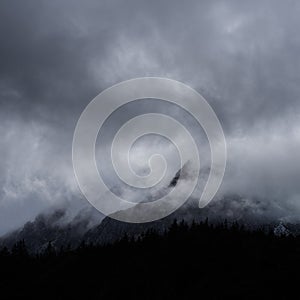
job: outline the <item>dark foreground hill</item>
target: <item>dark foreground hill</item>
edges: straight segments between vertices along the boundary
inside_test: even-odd
[[[2,249],[0,256],[0,287],[1,299],[294,299],[298,291],[300,259],[300,239],[292,236],[279,237],[259,230],[249,231],[236,224],[229,226],[225,223],[217,226],[210,225],[206,222],[189,226],[185,223],[174,223],[163,235],[150,230],[137,239],[130,239],[126,235],[119,241],[111,245],[103,246],[83,243],[76,249],[72,250],[66,247],[57,252],[49,243],[42,255],[34,256],[28,255],[25,243],[21,241],[14,246],[12,250]]]

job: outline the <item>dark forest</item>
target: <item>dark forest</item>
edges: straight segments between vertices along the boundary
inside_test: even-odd
[[[250,231],[237,223],[213,225],[206,222],[187,224],[183,221],[179,222],[175,221],[162,235],[153,230],[149,230],[136,238],[125,235],[121,240],[108,245],[86,244],[83,240],[79,247],[72,249],[69,245],[56,250],[50,242],[44,252],[39,254],[28,254],[25,241],[19,241],[10,250],[3,248],[0,255],[1,274],[0,279],[1,293],[7,299],[13,298],[22,299],[120,299],[190,299],[194,298],[213,299],[253,299],[268,298],[285,299],[291,297],[297,291],[300,262],[300,237],[291,236],[276,236],[273,232],[259,229]]]

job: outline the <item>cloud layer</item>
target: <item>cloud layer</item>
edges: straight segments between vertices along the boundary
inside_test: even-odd
[[[0,234],[35,216],[40,211],[56,204],[65,202],[83,205],[84,201],[81,197],[75,182],[71,162],[71,148],[73,131],[81,112],[91,99],[104,89],[115,83],[131,78],[146,76],[162,76],[182,81],[201,92],[215,110],[224,128],[228,144],[228,168],[219,198],[224,194],[237,193],[247,198],[260,197],[267,203],[274,205],[281,208],[283,217],[300,218],[299,152],[300,140],[300,38],[298,33],[299,25],[300,3],[296,1],[191,1],[187,2],[179,1],[57,1],[13,1],[3,0],[0,5],[0,133]]]

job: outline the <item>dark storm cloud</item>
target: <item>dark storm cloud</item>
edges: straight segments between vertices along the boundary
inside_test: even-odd
[[[71,146],[74,127],[81,112],[91,99],[105,88],[120,81],[135,77],[148,76],[161,76],[179,80],[189,84],[203,94],[217,113],[224,128],[228,143],[228,170],[221,193],[238,193],[248,197],[260,196],[285,208],[282,216],[293,215],[300,216],[298,179],[300,174],[299,160],[300,132],[300,39],[298,35],[300,4],[296,1],[82,1],[3,1],[0,5],[0,128],[1,132],[0,153],[2,159],[0,163],[0,233],[35,215],[38,211],[65,199],[81,198],[73,176],[71,161]]]

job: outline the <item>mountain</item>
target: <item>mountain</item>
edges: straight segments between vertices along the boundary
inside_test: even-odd
[[[58,250],[62,247],[77,247],[83,240],[88,243],[93,243],[104,244],[111,243],[122,238],[125,234],[136,237],[150,229],[154,229],[161,233],[169,227],[175,218],[178,220],[186,219],[191,221],[191,215],[195,210],[188,208],[184,208],[168,217],[154,222],[137,224],[121,222],[106,216],[103,220],[96,224],[90,225],[90,219],[88,214],[82,217],[81,212],[73,219],[67,223],[66,219],[66,211],[62,210],[57,210],[50,214],[41,214],[36,217],[34,221],[27,222],[23,227],[7,234],[0,238],[0,248],[4,246],[11,248],[17,242],[21,240],[25,241],[27,247],[30,252],[40,252],[44,251],[50,242],[54,248]],[[198,216],[194,215],[195,219]]]
[[[63,246],[69,245],[77,245],[78,242],[88,229],[89,219],[83,219],[79,221],[74,220],[71,222],[65,224],[63,221],[65,217],[65,210],[57,210],[50,214],[41,214],[37,216],[33,222],[28,222],[21,228],[3,236],[0,240],[0,245],[10,248],[18,241],[22,240],[26,241],[26,245],[31,252],[39,252],[44,250],[47,246],[50,241],[54,247],[58,249]]]
[[[216,204],[210,206],[200,210],[197,206],[187,204],[169,216],[160,220],[148,223],[135,224],[118,221],[109,217],[106,217],[98,223],[91,225],[89,214],[85,214],[84,217],[80,214],[70,221],[65,222],[66,212],[62,210],[57,210],[50,214],[42,214],[36,217],[34,221],[26,223],[23,227],[0,238],[0,247],[4,246],[11,248],[17,241],[24,240],[29,251],[35,253],[44,251],[50,242],[54,248],[58,250],[62,247],[77,247],[83,240],[87,243],[102,244],[112,243],[120,239],[126,235],[130,237],[138,237],[148,230],[153,229],[162,234],[173,222],[175,218],[178,221],[184,220],[189,223],[195,220],[196,222],[208,220],[212,223],[218,223],[226,219],[230,222],[237,221],[249,228],[263,227],[265,230],[274,232],[277,236],[288,233],[294,235],[300,235],[300,224],[295,224],[272,222],[256,222],[248,216],[248,220],[244,214],[244,218],[229,218],[225,210],[223,216],[214,216],[213,214],[216,209]]]
[[[59,209],[49,213],[44,213],[37,216],[34,221],[27,222],[23,227],[7,234],[0,238],[0,245],[10,248],[17,242],[21,240],[25,241],[30,252],[41,252],[48,246],[49,242],[57,249],[68,246],[75,247],[79,245],[83,240],[89,243],[99,243],[101,244],[114,242],[122,237],[126,233],[130,235],[137,235],[151,228],[154,228],[159,231],[167,228],[173,219],[166,220],[144,224],[132,224],[117,221],[111,218],[107,217],[102,221],[97,210],[93,208],[81,210],[73,219],[69,220],[67,216],[66,210]],[[185,164],[175,175],[171,181],[168,188],[176,186],[179,179],[186,175]]]
[[[251,229],[262,227],[268,231],[273,231],[275,234],[280,235],[288,233],[294,235],[300,235],[300,224],[281,223],[275,220],[280,220],[280,212],[270,208],[271,203],[266,203],[258,199],[249,199],[236,195],[227,195],[227,196],[213,201],[203,209],[199,209],[197,199],[190,199],[181,207],[169,216],[154,222],[136,224],[121,222],[109,217],[104,218],[97,210],[93,208],[81,210],[74,218],[69,219],[66,210],[59,209],[49,213],[38,215],[34,221],[28,222],[21,228],[5,235],[0,238],[0,247],[3,246],[10,248],[17,242],[21,240],[25,240],[27,248],[31,252],[40,252],[44,251],[50,242],[52,246],[58,250],[62,247],[77,247],[81,242],[103,244],[111,243],[120,239],[126,234],[129,236],[137,237],[144,233],[149,229],[153,229],[162,234],[173,222],[175,218],[177,221],[184,220],[189,223],[193,221],[199,222],[207,219],[212,223],[224,222],[225,218],[228,222],[238,222]],[[174,177],[170,182],[168,188],[176,186],[178,182],[187,173],[182,169],[176,173]],[[138,213],[139,203],[132,209],[131,213]],[[272,210],[272,214],[267,213]]]

